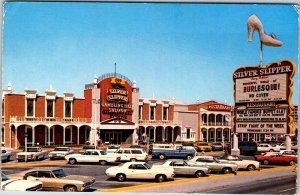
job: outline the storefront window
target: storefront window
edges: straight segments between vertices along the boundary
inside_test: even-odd
[[[163,120],[168,120],[168,107],[163,107]]]
[[[27,99],[27,116],[30,117],[34,116],[34,100],[32,99]]]
[[[27,141],[28,143],[32,143],[33,139],[32,140],[33,136],[32,138],[33,135],[32,132],[32,128],[27,128]]]
[[[71,108],[72,104],[71,106],[71,101],[65,101],[65,118],[71,118]]]
[[[2,126],[2,137],[1,140],[3,144],[4,142],[4,128]]]
[[[47,117],[54,117],[54,101],[52,100],[47,100]]]
[[[152,106],[150,108],[150,120],[155,120],[155,108],[156,107]]]

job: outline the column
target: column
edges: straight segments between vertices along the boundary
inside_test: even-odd
[[[247,133],[247,139],[249,142],[249,133]]]
[[[207,138],[206,142],[210,141],[209,140],[209,129],[206,129],[206,135],[207,133],[206,140]]]
[[[290,135],[287,134],[286,136],[285,147],[286,145],[286,150],[291,150],[291,139]]]
[[[65,127],[63,127],[63,145],[65,145]]]
[[[79,132],[80,128],[78,126],[77,128],[77,144],[79,144]]]
[[[215,114],[214,115],[214,124],[216,127],[216,118],[217,118]]]
[[[35,127],[32,127],[32,146],[36,145],[35,144]]]
[[[154,127],[154,143],[156,140],[156,128],[158,127]]]
[[[44,135],[44,142],[46,146],[47,143],[47,127],[45,125],[44,132],[45,132]]]
[[[261,139],[261,134],[258,134],[259,140],[258,141],[262,140]]]
[[[241,140],[244,141],[244,136],[242,132],[241,136]]]
[[[162,130],[162,141],[165,142],[165,127],[163,127]]]
[[[11,126],[9,126],[10,136],[10,148],[12,148],[12,131]]]
[[[217,132],[215,128],[214,130],[214,142],[216,142],[216,132]]]

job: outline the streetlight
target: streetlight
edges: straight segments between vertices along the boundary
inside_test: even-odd
[[[100,130],[99,127],[96,127],[96,119],[97,121],[96,113],[97,109],[96,105],[100,104],[100,99],[93,99],[94,110],[93,115],[93,126],[95,131],[94,138],[94,142],[95,150],[97,146],[96,145],[96,141],[98,130]]]

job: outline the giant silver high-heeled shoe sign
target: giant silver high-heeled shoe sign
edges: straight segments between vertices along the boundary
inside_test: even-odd
[[[261,43],[268,46],[280,47],[282,44],[282,42],[276,38],[275,34],[271,33],[271,35],[269,35],[265,34],[262,23],[261,22],[257,16],[253,14],[249,17],[247,22],[248,32],[248,41],[251,42],[252,42],[253,33],[254,31],[258,31]]]
[[[260,39],[260,44],[261,42],[260,49],[260,64],[262,67],[263,63],[263,45],[276,47],[280,47],[282,44],[282,42],[276,38],[275,34],[271,33],[270,35],[265,34],[263,26],[261,22],[258,17],[254,14],[249,17],[247,22],[248,32],[248,41],[251,42],[252,42],[253,34],[254,31],[258,31]]]

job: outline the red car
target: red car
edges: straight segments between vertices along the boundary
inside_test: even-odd
[[[265,165],[272,164],[286,164],[295,165],[293,164],[297,163],[297,157],[295,156],[287,156],[279,154],[276,154],[272,155],[256,155],[255,158],[258,161],[263,162],[261,163]]]

